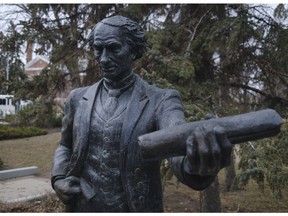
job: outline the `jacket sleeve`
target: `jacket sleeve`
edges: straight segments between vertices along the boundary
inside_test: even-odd
[[[70,160],[72,154],[72,150],[73,134],[72,135],[73,130],[73,126],[74,114],[75,110],[73,105],[74,91],[71,91],[70,95],[68,96],[66,101],[65,104],[65,113],[62,122],[61,139],[59,144],[55,152],[55,153],[52,165],[51,178],[51,182],[53,189],[54,187],[54,183],[57,179],[64,178],[65,178],[69,170]]]
[[[186,123],[183,109],[179,93],[174,90],[167,90],[166,92],[160,100],[159,104],[156,110],[156,120],[157,124],[156,125],[158,130],[166,128],[175,126],[181,124]],[[171,169],[174,174],[179,180],[181,182],[191,188],[197,190],[202,190],[209,186],[214,180],[216,176],[207,176],[191,175],[185,172],[183,168],[183,163],[185,156],[176,157],[168,158],[169,164]]]

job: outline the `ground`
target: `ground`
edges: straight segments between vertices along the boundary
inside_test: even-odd
[[[55,149],[60,139],[60,135],[59,130],[53,130],[47,135],[36,137],[21,139],[4,141],[0,141],[0,157],[4,162],[5,168],[12,168],[35,165],[39,167],[40,171],[39,176],[49,178],[50,174],[51,164]],[[284,191],[284,200],[276,200],[272,195],[268,187],[265,188],[264,192],[259,191],[256,184],[252,182],[243,190],[232,192],[223,192],[223,172],[221,172],[219,176],[221,195],[222,212],[288,212],[288,207],[287,203],[288,195],[288,190]],[[175,176],[173,179],[167,182],[164,191],[164,204],[165,212],[199,212],[199,192],[190,189],[180,183],[177,183]],[[63,212],[63,206],[59,200],[55,195],[50,195],[50,196],[24,203],[8,204],[0,203],[0,212]]]
[[[199,202],[192,197],[188,195],[191,193],[183,193],[188,190],[180,185],[180,187],[169,181],[169,184],[165,189],[164,196],[164,204],[165,212],[199,212],[198,203]],[[64,207],[61,203],[59,199],[54,195],[50,195],[41,199],[37,199],[29,202],[13,204],[0,204],[0,212],[60,212],[64,211]],[[193,193],[190,189],[189,191]],[[193,192],[196,193],[198,192]]]

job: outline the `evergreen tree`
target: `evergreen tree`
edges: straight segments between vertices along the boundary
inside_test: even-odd
[[[93,25],[105,17],[117,14],[127,16],[136,21],[146,30],[149,44],[145,55],[134,64],[136,73],[140,74],[151,84],[161,87],[177,89],[182,96],[186,116],[188,121],[204,119],[207,112],[217,116],[223,116],[256,110],[267,107],[274,108],[285,118],[287,114],[287,73],[288,69],[287,52],[288,45],[287,14],[287,5],[279,4],[275,9],[273,18],[267,11],[271,10],[268,5],[249,4],[120,4],[18,4],[14,13],[22,14],[25,19],[11,20],[8,34],[2,35],[0,62],[1,68],[0,81],[1,86],[8,86],[11,93],[14,91],[18,98],[40,98],[53,101],[57,91],[69,87],[73,88],[94,83],[102,77],[93,56],[87,45],[87,38]],[[11,77],[22,77],[23,65],[20,60],[21,45],[26,45],[27,41],[33,41],[39,45],[35,53],[49,56],[50,64],[43,72],[32,81],[15,79],[14,83],[7,83],[3,78],[6,56],[9,51]],[[264,151],[269,156],[277,157],[284,161],[283,155],[269,154],[269,149],[273,147],[281,149],[286,141],[282,139],[275,138],[260,144],[255,144],[258,150],[250,154],[251,150],[247,145],[241,145],[242,158],[241,167],[245,172],[252,167],[245,162],[256,156],[258,165],[262,164],[262,184],[265,179],[276,184],[268,184],[272,188],[283,188],[287,181],[284,172],[276,173],[284,178],[281,184],[271,180],[271,173],[278,171],[265,163]],[[282,161],[277,169],[283,169],[288,165]],[[274,141],[280,143],[275,146]],[[82,81],[81,74],[85,75]]]

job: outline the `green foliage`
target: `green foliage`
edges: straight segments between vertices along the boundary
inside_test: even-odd
[[[61,127],[62,123],[63,112],[61,108],[59,107],[53,106],[52,102],[47,102],[39,101],[39,102],[32,104],[30,104],[25,107],[17,113],[14,115],[9,116],[6,120],[10,122],[12,125],[27,126],[33,126],[42,128]]]
[[[173,176],[173,174],[169,166],[169,164],[168,159],[167,161],[166,159],[162,161],[160,169],[161,178],[162,186],[162,190],[164,191],[167,181],[171,180]]]
[[[159,50],[151,49],[147,51],[147,57],[149,64],[145,66],[148,68],[146,69],[152,72],[157,74],[157,77],[166,79],[170,84],[179,88],[179,87],[184,88],[191,85],[193,82],[194,74],[194,70],[193,63],[185,58],[184,56],[182,57],[175,54],[167,55],[169,56],[164,56]]]
[[[38,95],[45,96],[50,93],[51,96],[52,92],[53,91],[50,91],[48,86],[49,82],[48,78],[49,77],[42,74],[40,75],[38,75],[34,76],[32,80],[27,79],[19,83],[17,91],[15,93],[15,98],[24,100],[28,99],[33,100],[38,98],[40,96]]]
[[[10,26],[4,34],[1,30],[0,35],[0,90],[0,94],[11,94],[15,92],[19,83],[27,77],[24,73],[24,65],[20,59],[21,41],[19,34],[15,29],[16,28],[14,24],[10,22]],[[9,73],[8,80],[6,78]]]
[[[0,140],[12,139],[28,137],[43,135],[47,134],[47,131],[45,130],[33,127],[13,127],[5,125],[0,125]]]
[[[282,190],[288,186],[288,157],[287,159],[288,151],[288,125],[286,122],[283,126],[282,130],[278,136],[272,139],[265,139],[255,142],[251,143],[247,145],[243,144],[241,146],[241,159],[239,165],[239,167],[242,171],[238,177],[239,185],[246,186],[250,179],[255,180],[261,190],[265,189],[264,188],[265,181],[277,199],[283,199]]]

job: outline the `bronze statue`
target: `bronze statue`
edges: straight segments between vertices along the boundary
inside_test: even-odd
[[[59,197],[67,207],[67,211],[79,212],[163,212],[161,181],[160,176],[160,159],[145,160],[141,157],[138,137],[158,130],[170,128],[185,123],[184,115],[180,97],[177,91],[168,89],[160,89],[150,85],[133,72],[132,67],[133,61],[141,57],[147,44],[144,33],[137,23],[119,15],[104,19],[96,24],[89,37],[89,42],[103,75],[103,79],[91,86],[76,89],[71,92],[65,105],[65,115],[63,119],[62,137],[54,158],[52,172],[52,186]],[[205,124],[200,127],[196,127],[184,142],[186,149],[186,156],[181,156],[168,158],[171,168],[179,180],[193,189],[202,190],[212,183],[219,170],[230,164],[231,144],[222,127],[216,124]]]

